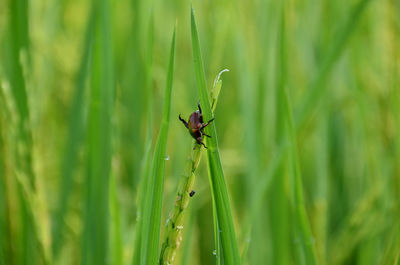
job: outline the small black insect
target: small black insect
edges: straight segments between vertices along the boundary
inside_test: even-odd
[[[193,197],[195,195],[195,191],[193,190],[189,193],[190,197]]]
[[[210,124],[214,119],[213,117],[209,122],[205,123],[203,122],[203,118],[202,111],[200,105],[200,103],[198,103],[198,110],[192,113],[189,118],[187,123],[179,114],[179,119],[185,126],[189,131],[189,132],[199,145],[203,145],[206,149],[207,148],[203,142],[202,141],[202,137],[203,135],[208,137],[210,138],[212,137],[208,135],[204,132],[204,128]]]

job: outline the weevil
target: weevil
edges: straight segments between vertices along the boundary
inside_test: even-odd
[[[181,115],[179,115],[179,119],[185,126],[189,131],[189,132],[199,145],[203,145],[206,149],[207,147],[203,142],[203,137],[201,136],[205,136],[210,138],[212,137],[208,135],[204,132],[204,128],[208,126],[214,119],[215,118],[213,118],[206,123],[204,123],[203,118],[203,116],[201,108],[200,103],[198,103],[198,110],[197,110],[191,114],[188,120],[188,122],[182,118],[181,119]]]

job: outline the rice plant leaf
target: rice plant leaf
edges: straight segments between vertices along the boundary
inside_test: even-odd
[[[294,219],[293,225],[296,238],[296,242],[297,264],[312,265],[317,264],[315,246],[309,222],[305,208],[302,184],[302,179],[300,170],[297,145],[296,136],[296,132],[292,114],[292,109],[286,87],[286,71],[287,64],[286,43],[285,6],[283,5],[280,25],[279,54],[279,70],[280,72],[278,82],[279,86],[277,91],[279,95],[278,100],[280,106],[279,111],[284,118],[279,127],[282,132],[286,132],[290,146],[288,154],[289,154],[290,172],[291,176],[290,180],[291,184],[290,194]],[[278,139],[278,142],[283,145],[283,139]]]
[[[215,205],[218,221],[220,240],[222,251],[222,257],[226,265],[240,264],[240,257],[238,249],[231,210],[228,194],[221,162],[218,149],[216,130],[215,123],[211,123],[206,129],[206,132],[212,137],[206,140],[208,148],[207,150],[208,172],[210,177],[212,193],[215,199]],[[212,116],[212,111],[205,80],[204,68],[201,55],[198,33],[193,8],[191,10],[191,26],[192,44],[195,72],[198,90],[205,120],[211,120]]]
[[[96,264],[98,265],[107,264],[109,241],[108,232],[109,218],[109,184],[110,178],[112,149],[111,145],[112,133],[112,126],[111,119],[113,107],[114,95],[114,72],[111,37],[111,28],[109,14],[109,5],[108,0],[104,0],[100,1],[94,0],[92,4],[94,15],[94,32],[93,53],[91,79],[91,88],[88,125],[88,151],[87,155],[88,163],[88,172],[85,185],[86,189],[84,220],[83,241],[82,264]]]
[[[12,93],[15,99],[15,103],[22,122],[29,119],[29,109],[27,99],[26,84],[21,63],[21,54],[25,54],[29,52],[28,47],[29,42],[28,27],[29,27],[27,18],[29,17],[28,8],[28,4],[26,0],[18,0],[14,1],[10,1],[10,17],[8,33],[6,45],[7,50],[5,54],[6,57],[5,66],[6,73],[12,87]]]
[[[7,242],[11,242],[7,232],[8,228],[8,223],[7,208],[8,200],[6,191],[6,178],[4,164],[4,152],[3,125],[3,118],[1,115],[0,120],[0,178],[0,232],[3,236],[0,239],[0,265],[6,264],[7,259],[9,259],[8,255],[10,255],[7,250],[8,246]],[[2,92],[1,81],[0,77],[0,104],[4,107],[4,102]],[[3,107],[0,110],[3,111]]]
[[[144,241],[148,227],[143,221],[143,216],[144,218],[146,210],[145,206],[146,192],[149,188],[149,184],[151,164],[151,149],[152,145],[151,130],[151,124],[149,121],[149,127],[146,142],[144,155],[143,162],[140,174],[141,179],[140,179],[138,195],[138,205],[137,216],[136,220],[137,222],[135,230],[133,261],[132,262],[133,265],[139,265],[142,257],[144,256],[145,250],[142,244]]]
[[[299,263],[302,264],[313,265],[318,264],[316,257],[315,241],[311,231],[310,223],[306,211],[304,201],[302,177],[301,174],[298,153],[296,137],[291,105],[289,99],[287,91],[285,89],[285,104],[287,117],[289,138],[291,146],[291,155],[292,171],[293,177],[292,177],[294,193],[292,201],[295,220],[294,222],[295,234],[298,240],[298,255]]]
[[[144,229],[144,235],[142,235],[142,253],[141,264],[153,265],[157,263],[158,259],[162,207],[162,201],[164,181],[164,175],[166,151],[171,103],[171,96],[173,80],[173,75],[175,51],[175,43],[176,27],[173,33],[168,70],[167,81],[165,90],[163,114],[160,131],[156,144],[152,162],[151,174],[146,192],[145,210],[143,219]]]
[[[262,208],[264,201],[263,199],[269,188],[274,177],[282,166],[284,160],[284,156],[287,151],[287,144],[283,144],[278,147],[275,153],[268,163],[268,164],[257,187],[254,188],[254,192],[252,195],[251,200],[250,213],[247,217],[245,222],[243,226],[246,232],[245,234],[250,238],[252,232],[254,223],[260,216],[263,212]],[[247,253],[249,249],[251,241],[247,239],[243,246],[243,250],[241,256],[242,265],[246,262],[247,258]]]
[[[5,73],[5,78],[8,82],[10,86],[12,100],[15,106],[15,116],[17,119],[15,139],[16,143],[15,151],[15,167],[22,173],[23,177],[28,183],[29,191],[35,191],[36,187],[32,161],[32,133],[30,123],[30,114],[25,76],[23,70],[28,68],[29,46],[29,9],[28,1],[24,0],[18,0],[14,1],[9,1],[9,20],[5,38],[2,41],[4,49],[2,53],[4,57],[2,63]],[[19,205],[20,213],[16,222],[19,223],[18,228],[18,237],[15,241],[15,246],[17,255],[15,258],[19,264],[30,264],[38,262],[38,253],[39,241],[31,209],[29,203],[23,195],[22,187],[18,184],[17,199]]]
[[[115,175],[111,175],[110,184],[110,195],[109,199],[110,203],[111,230],[110,237],[111,261],[111,264],[116,265],[123,265],[123,252],[121,228],[121,220],[120,218],[121,214],[118,200],[117,191],[117,181]]]
[[[138,204],[137,212],[134,242],[132,265],[140,264],[140,260],[144,253],[144,249],[142,246],[142,239],[146,231],[147,230],[143,229],[147,227],[143,223],[143,218],[145,210],[146,210],[145,205],[146,192],[148,189],[149,176],[151,167],[151,157],[153,128],[152,123],[153,111],[152,85],[151,85],[153,76],[152,72],[153,64],[152,59],[153,55],[154,21],[153,13],[151,15],[149,25],[149,29],[147,43],[147,80],[146,85],[148,96],[147,98],[148,102],[148,126],[143,157],[140,174],[140,180],[138,185],[137,200],[137,206]]]
[[[82,57],[76,79],[74,95],[72,102],[68,130],[68,139],[66,143],[64,155],[61,167],[61,175],[60,188],[57,208],[53,217],[52,231],[53,253],[54,258],[56,258],[63,241],[62,238],[62,234],[64,225],[63,221],[67,210],[68,203],[68,199],[72,190],[73,174],[76,168],[77,158],[77,152],[83,137],[84,123],[84,112],[85,102],[84,98],[85,86],[85,82],[87,78],[90,54],[93,38],[93,13],[89,19],[84,41]]]

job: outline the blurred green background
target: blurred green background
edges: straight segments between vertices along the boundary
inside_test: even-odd
[[[290,196],[292,186],[290,176],[291,165],[280,155],[285,145],[285,125],[279,98],[283,88],[287,90],[293,108],[300,168],[302,175],[305,205],[314,238],[318,264],[398,264],[400,252],[400,2],[396,0],[288,0],[210,1],[194,1],[208,88],[220,71],[226,68],[231,71],[222,75],[223,84],[215,114],[219,148],[229,192],[242,264],[302,264],[295,256],[297,240],[292,234],[293,224]],[[160,127],[171,37],[174,25],[177,21],[177,38],[174,79],[166,161],[162,225],[173,207],[178,182],[193,139],[178,119],[179,113],[186,118],[195,110],[199,99],[194,74],[190,32],[190,1],[93,0],[5,0],[0,3],[0,264],[89,264],[87,255],[105,257],[95,264],[132,264],[137,213],[138,188],[143,170],[146,136],[150,127],[154,141]],[[215,264],[212,202],[204,158],[196,175],[195,194],[186,215],[183,240],[175,264]],[[91,253],[91,247],[100,253]]]

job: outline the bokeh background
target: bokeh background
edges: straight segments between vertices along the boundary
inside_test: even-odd
[[[400,27],[400,2],[395,0],[287,0],[215,1],[194,1],[207,84],[210,88],[215,77],[224,68],[231,70],[222,75],[223,84],[215,114],[220,152],[231,201],[238,243],[244,264],[300,264],[293,253],[297,242],[291,233],[293,220],[290,203],[290,166],[277,161],[285,136],[278,98],[283,87],[287,90],[293,109],[307,215],[311,226],[319,264],[348,265],[398,264],[400,252]],[[85,264],[86,246],[103,242],[105,257],[104,264],[131,264],[137,216],[137,198],[150,119],[154,141],[160,127],[171,35],[177,22],[177,39],[163,202],[163,224],[173,206],[177,186],[186,158],[191,150],[191,137],[178,119],[179,114],[188,117],[199,101],[194,74],[190,32],[190,1],[90,0],[4,0],[0,5],[0,264]],[[175,264],[215,264],[211,197],[205,158],[196,173],[195,194],[186,213],[183,240]],[[261,200],[255,208],[253,199],[255,193]],[[266,189],[256,189],[262,182]],[[86,196],[96,189],[96,196]]]

